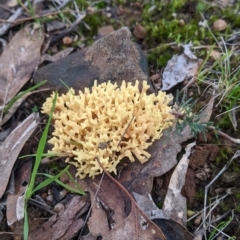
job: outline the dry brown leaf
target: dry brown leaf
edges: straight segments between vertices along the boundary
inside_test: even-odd
[[[0,197],[1,199],[3,195],[7,186],[9,178],[11,174],[13,166],[22,148],[25,143],[29,138],[38,125],[38,121],[39,117],[37,113],[33,113],[17,126],[5,140],[0,147]]]
[[[154,219],[153,221],[156,225],[161,227],[162,230],[165,235],[167,240],[193,240],[194,238],[194,237],[185,227],[180,224],[176,222],[171,219],[167,220],[168,219]]]
[[[35,30],[31,30],[30,26],[26,26],[26,27],[20,30],[12,39],[8,46],[4,50],[0,58],[0,70],[1,68],[0,77],[0,120],[2,115],[5,104],[15,96],[29,79],[31,75],[40,62],[41,53],[40,52],[41,48],[44,38],[44,33],[42,28]]]
[[[199,64],[198,60],[194,58],[195,55],[190,52],[189,47],[188,49],[184,49],[185,53],[180,55],[175,55],[168,61],[167,65],[164,70],[162,77],[162,86],[161,91],[165,91],[170,89],[179,83],[183,82],[185,79],[189,79],[193,78],[196,74],[199,66]]]
[[[162,231],[167,239],[169,239],[173,240],[177,238],[178,239],[192,240],[193,239],[193,235],[181,224],[169,218],[163,215],[166,214],[160,209],[156,206],[152,199],[150,193],[148,197],[144,196],[138,194],[133,192],[134,197],[139,206],[148,216]]]
[[[142,212],[133,199],[128,196],[124,191],[123,187],[119,187],[113,180],[109,182],[109,178],[105,176],[102,181],[100,186],[100,176],[93,180],[88,178],[84,180],[87,185],[87,191],[89,191],[91,195],[92,203],[92,214],[88,222],[88,226],[90,231],[93,236],[97,236],[101,235],[104,239],[108,240],[115,239],[129,239],[130,235],[132,239],[137,240],[142,239],[146,240],[155,239],[163,240],[165,238],[161,231],[147,216],[144,212]],[[94,201],[96,193],[97,193],[96,201]]]
[[[153,177],[157,177],[164,174],[174,167],[177,163],[176,159],[177,155],[181,150],[181,143],[187,140],[193,136],[189,127],[186,127],[180,135],[174,131],[170,132],[169,131],[165,131],[164,135],[158,140],[153,143],[147,150],[151,155],[150,159],[144,164],[141,164],[137,161],[128,165],[127,168],[121,171],[119,178],[118,178],[121,183],[126,187],[129,192],[133,191],[141,195],[147,194],[151,192],[152,188]]]
[[[9,226],[13,224],[13,223],[22,219],[23,219],[24,215],[24,214],[25,192],[27,188],[30,179],[32,168],[32,162],[30,161],[26,161],[20,168],[16,173],[15,180],[15,192],[14,194],[8,193],[7,202],[7,221]]]
[[[205,123],[209,121],[212,114],[213,108],[215,98],[214,96],[212,97],[211,98],[206,106],[201,112],[201,116],[199,121]]]
[[[182,158],[179,162],[174,171],[171,177],[167,192],[162,209],[165,217],[167,217],[183,225],[184,226],[186,226],[187,214],[187,210],[186,201],[185,197],[182,196],[181,191],[185,183],[185,177],[187,170],[189,162],[189,157],[191,153],[191,149],[197,144],[194,142],[192,143],[187,145],[185,149],[185,153]]]

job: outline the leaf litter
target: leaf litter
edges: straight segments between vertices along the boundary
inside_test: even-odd
[[[196,75],[197,71],[199,67],[199,61],[197,57],[193,54],[190,48],[193,45],[190,43],[191,44],[186,44],[180,45],[183,47],[184,51],[183,53],[179,55],[175,55],[168,61],[167,65],[164,70],[162,76],[162,86],[161,91],[164,91],[169,90],[178,84],[184,81],[185,80],[192,80]]]
[[[44,33],[42,28],[37,29],[33,29],[29,26],[26,27],[20,30],[12,39],[8,46],[4,50],[0,57],[0,70],[1,68],[0,77],[0,83],[1,87],[0,92],[0,120],[2,119],[3,113],[4,108],[9,101],[19,92],[26,82],[30,79],[31,75],[39,64],[41,56],[41,48],[44,38]]]
[[[185,239],[192,239],[191,234],[184,228],[180,228],[186,222],[183,217],[186,213],[184,198],[180,194],[183,183],[178,185],[177,177],[181,177],[182,182],[188,162],[187,155],[190,155],[190,149],[186,149],[186,154],[178,164],[173,174],[172,178],[176,177],[174,182],[169,185],[169,192],[166,198],[163,209],[165,214],[154,215],[158,221],[151,222],[151,214],[158,209],[150,197],[154,177],[160,176],[172,169],[177,163],[177,155],[182,149],[180,144],[193,137],[190,127],[186,127],[183,131],[181,135],[177,135],[173,132],[165,134],[162,140],[157,141],[147,150],[153,155],[147,164],[142,165],[135,163],[131,163],[127,166],[123,166],[116,178],[123,186],[116,184],[114,179],[105,176],[101,182],[100,177],[93,180],[89,179],[78,182],[90,192],[92,204],[92,214],[88,224],[92,235],[98,236],[100,233],[106,239],[123,239],[125,231],[138,239],[148,239],[153,232],[144,232],[149,234],[145,236],[142,231],[151,228],[159,234],[159,239],[171,239],[163,229],[167,229],[166,226],[179,228],[179,236],[186,230]],[[59,222],[55,214],[43,227],[40,231],[32,233],[32,239],[41,239],[44,233],[47,239],[70,239],[69,231],[75,232],[84,226],[83,219],[75,224],[76,228],[69,227],[85,211],[77,216],[73,209],[78,212],[73,206],[76,202],[84,201],[81,197],[70,201],[66,206],[66,210],[61,212]],[[190,48],[186,47],[183,54],[173,58],[168,64],[164,71],[163,86],[162,90],[169,90],[177,84],[195,76],[198,66],[196,59],[188,52]],[[15,63],[10,63],[10,70],[6,72],[6,76],[0,78],[3,82],[4,90],[0,92],[1,116],[3,113],[4,105],[19,91],[29,78],[34,69],[26,73],[22,73],[21,78],[27,78],[23,82],[18,84],[16,91],[12,89],[12,83],[17,83],[15,75]],[[16,199],[10,202],[13,206],[17,206],[15,214],[8,218],[10,223],[20,219],[22,207],[18,200],[25,190],[25,186],[18,186],[16,189]],[[211,100],[207,107],[203,112],[204,117],[200,120],[203,122],[209,121],[212,110]],[[19,175],[19,182],[28,181],[28,177],[30,165]],[[148,196],[149,203],[148,210],[142,208],[140,199],[144,199]],[[181,199],[180,213],[175,212],[178,202],[173,200]],[[138,205],[136,205],[133,199],[126,194],[124,187],[134,196]],[[73,216],[69,225],[66,225],[66,215]],[[170,193],[174,191],[178,193],[177,197],[174,199]],[[46,60],[51,60],[55,62],[56,58],[46,57]],[[155,228],[156,224],[162,229],[163,233]],[[180,66],[183,71],[175,70],[176,66]],[[192,66],[187,66],[190,61],[194,62]],[[172,78],[174,72],[179,78]],[[31,129],[26,128],[30,137]],[[21,68],[28,62],[20,64]],[[171,203],[171,208],[167,208],[168,204]],[[89,206],[86,203],[85,212]],[[90,202],[85,198],[85,203]],[[12,168],[7,169],[10,173]],[[7,138],[1,147],[6,143]],[[22,136],[18,132],[17,136]],[[181,161],[185,162],[181,166]],[[49,231],[53,228],[54,232]],[[149,215],[145,215],[148,211]],[[72,201],[75,202],[72,206]]]
[[[177,155],[181,150],[180,144],[193,137],[190,127],[188,125],[181,134],[177,134],[176,131],[166,132],[161,139],[157,140],[149,147],[148,151],[151,155],[149,161],[142,165],[138,161],[128,164],[119,174],[115,179],[97,176],[95,179],[88,178],[77,181],[85,190],[90,192],[92,205],[91,212],[91,216],[88,222],[88,228],[93,236],[103,235],[105,239],[121,239],[123,232],[127,232],[137,239],[152,239],[151,234],[144,236],[138,232],[142,230],[139,223],[142,215],[141,204],[137,205],[133,202],[132,197],[123,193],[125,189],[134,196],[137,194],[143,197],[148,198],[153,186],[153,177],[160,176],[172,169],[177,163]],[[179,178],[183,178],[180,186],[176,180],[171,186],[172,191],[179,192],[179,196],[175,196],[169,193],[166,201],[165,208],[162,215],[165,220],[167,218],[179,226],[178,228],[187,239],[193,239],[192,235],[185,229],[186,215],[186,200],[182,196],[182,201],[180,207],[178,202],[184,181],[184,175],[188,165],[188,158],[190,150],[194,143],[186,150],[186,157],[181,161],[185,161],[183,165],[180,164],[175,171]],[[201,114],[200,122],[205,122],[210,119],[214,101],[214,97]],[[144,216],[145,226],[152,227],[151,217],[144,212]],[[156,206],[152,201],[152,209],[148,208],[149,213],[156,211]],[[179,212],[172,211],[166,207],[171,202],[171,210],[177,208]],[[161,229],[165,229],[167,222],[162,222],[163,226],[157,226]],[[112,213],[110,218],[106,213],[106,208]]]
[[[21,150],[25,143],[29,138],[32,134],[38,125],[39,118],[38,114],[34,113],[33,113],[28,117],[15,128],[0,146],[0,157],[1,155],[0,164],[0,199],[4,195],[12,170],[13,167]]]

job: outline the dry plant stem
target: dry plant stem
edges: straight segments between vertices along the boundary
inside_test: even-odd
[[[221,136],[229,140],[234,143],[239,144],[240,144],[240,139],[233,138],[230,136],[226,134],[221,131],[217,130],[215,127],[211,126],[208,126],[210,127],[206,127],[210,130],[216,131],[216,132]]]
[[[171,42],[171,43],[162,44],[154,48],[146,50],[143,52],[148,53],[153,51],[157,51],[157,49],[161,49],[164,45],[164,47],[169,46],[179,45],[175,42]]]
[[[230,223],[226,224],[227,225],[220,230],[210,223],[208,224],[209,226],[210,227],[217,231],[218,233],[214,235],[214,239],[215,238],[220,234],[224,235],[224,236],[228,238],[226,239],[231,239],[231,237],[222,231],[231,223],[229,222]],[[234,212],[232,209],[232,220],[234,217]]]
[[[37,15],[29,17],[21,18],[15,21],[13,20],[8,20],[0,19],[0,24],[1,22],[4,23],[8,23],[13,25],[17,25],[30,20],[34,20],[40,18],[56,15],[62,13],[66,13],[72,11],[70,10],[64,10],[62,11],[54,12],[50,12],[39,15]],[[1,35],[1,31],[0,33]]]
[[[92,200],[91,205],[86,217],[82,228],[79,234],[78,240],[82,239],[81,238],[82,232],[83,234],[84,227],[86,224],[88,220],[92,209],[92,205],[95,203],[98,193],[100,189],[100,187],[102,183],[102,181],[105,175],[105,172],[103,172],[103,173],[100,180],[98,187],[96,191],[96,194],[94,195],[94,199]]]
[[[204,209],[202,209],[202,210],[198,212],[189,218],[188,217],[187,222],[189,222],[193,219],[199,215],[203,213]],[[217,201],[221,200],[219,199],[217,199],[217,200],[211,203],[211,204],[206,207],[206,209],[211,208],[216,202]],[[221,197],[221,199],[226,197],[227,196],[230,194],[226,194],[226,196],[224,195],[225,196]],[[227,189],[227,192],[230,192],[230,189]],[[199,230],[199,226],[198,229],[194,232],[197,232]]]
[[[0,235],[4,234],[13,235],[22,235],[22,233],[8,232],[0,232]]]
[[[60,9],[67,5],[71,0],[53,0],[53,3],[57,2],[56,3],[60,5],[58,6],[55,5],[55,7],[58,9]]]
[[[230,160],[214,178],[205,188],[204,201],[204,206],[203,223],[202,223],[205,230],[206,228],[206,220],[207,216],[206,215],[207,201],[207,197],[208,191],[210,187],[220,176],[223,172],[227,169],[234,159],[240,156],[240,150],[238,150]],[[209,213],[208,214],[209,216]],[[205,234],[206,236],[206,233]]]
[[[190,218],[193,219],[191,218],[195,217],[201,213],[202,215],[203,213],[203,212],[209,208],[210,208],[210,209],[206,217],[207,218],[209,217],[210,218],[212,211],[220,204],[222,200],[226,198],[231,192],[231,189],[228,189],[227,193],[223,196],[219,198],[217,197],[215,198],[217,199],[208,206],[206,208],[205,206],[203,210],[196,214],[194,214],[196,215]],[[206,233],[206,227],[202,227],[205,222],[202,222],[199,226],[195,231],[195,235],[199,232],[205,231],[203,232]],[[214,223],[215,221],[216,223],[215,219],[213,222],[209,221],[209,223],[206,222],[207,225],[209,226],[209,225]],[[221,215],[220,219],[222,217]],[[217,220],[219,220],[218,218]]]
[[[135,116],[132,116],[132,118],[126,128],[122,136],[121,137],[121,138],[118,143],[117,148],[119,146],[123,138],[126,133],[126,132],[128,129],[133,120],[134,120]]]
[[[17,9],[14,14],[9,17],[8,20],[9,21],[13,21],[15,20],[22,15],[23,11],[23,8],[21,7]],[[2,36],[14,25],[11,23],[7,23],[3,25],[0,28],[0,36]],[[25,4],[26,6],[26,3]]]
[[[44,204],[34,199],[30,198],[29,201],[29,203],[40,208],[41,208],[50,213],[53,215],[57,214],[55,213],[57,212],[52,211],[50,206]]]
[[[84,19],[86,15],[84,14],[80,14],[73,24],[72,25],[71,27],[63,31],[58,35],[53,37],[50,41],[50,44],[53,44],[57,42],[64,37],[73,31],[76,27],[82,20],[83,19]]]

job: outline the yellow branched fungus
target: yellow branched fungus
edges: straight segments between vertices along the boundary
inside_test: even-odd
[[[141,91],[139,91],[138,80],[134,86],[130,83],[123,81],[120,89],[117,85],[110,82],[97,85],[96,80],[91,90],[85,88],[84,92],[80,91],[77,96],[72,88],[67,94],[58,96],[53,116],[55,129],[53,133],[53,138],[48,141],[53,145],[52,153],[66,153],[70,156],[75,156],[73,160],[66,159],[77,167],[77,176],[83,178],[87,175],[93,177],[103,172],[96,159],[97,156],[107,171],[116,173],[116,166],[124,157],[128,157],[130,161],[134,161],[133,154],[142,164],[150,158],[150,154],[145,151],[152,143],[155,140],[160,138],[163,130],[169,127],[173,118],[170,112],[171,108],[168,105],[172,99],[163,92],[159,92],[158,95],[153,94],[147,95],[146,91],[149,87],[144,80]],[[49,114],[53,101],[54,94],[52,94],[43,105],[42,112]]]

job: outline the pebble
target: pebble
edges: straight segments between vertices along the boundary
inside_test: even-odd
[[[60,181],[64,183],[65,184],[69,182],[69,178],[67,174],[65,173],[60,176]]]
[[[63,43],[66,45],[70,45],[73,41],[71,37],[66,36],[66,37],[63,38]]]
[[[65,204],[59,203],[55,205],[54,208],[54,212],[55,212],[59,213],[63,208],[64,210],[64,205]]]
[[[49,202],[49,203],[53,202],[53,195],[51,194],[52,195],[48,195],[45,200]]]
[[[220,19],[216,20],[213,24],[213,30],[218,31],[222,31],[226,29],[227,28],[227,24],[226,21],[222,20],[223,19]]]
[[[59,192],[59,199],[61,200],[62,199],[67,195],[68,191],[65,189],[63,189],[63,190]]]
[[[197,217],[196,218],[194,221],[194,223],[197,227],[201,222],[202,218],[201,214]]]
[[[140,39],[144,39],[144,38],[146,34],[146,29],[141,25],[139,24],[135,26],[134,29],[133,33],[136,38]]]

